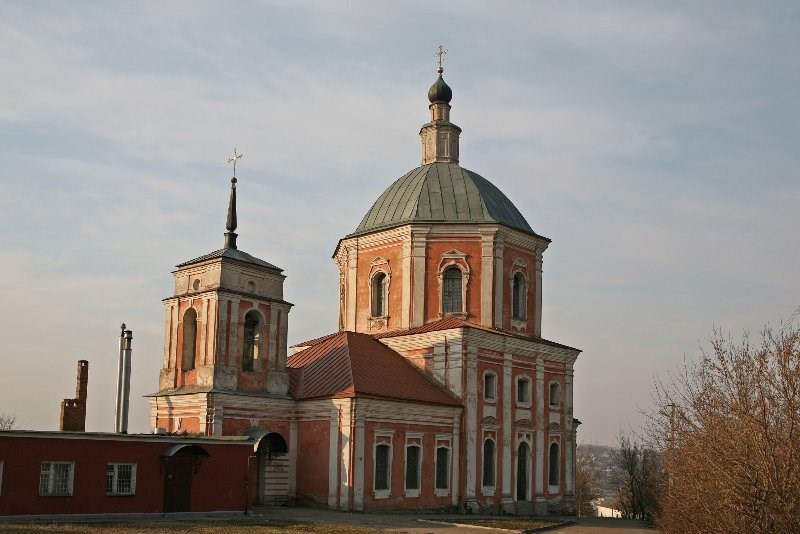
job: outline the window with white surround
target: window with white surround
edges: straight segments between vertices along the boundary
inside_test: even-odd
[[[558,408],[560,405],[560,384],[557,382],[551,382],[549,386],[549,404],[551,408]]]
[[[531,381],[526,377],[521,377],[517,379],[517,404],[530,405],[531,401]]]
[[[385,272],[379,271],[372,277],[371,290],[371,315],[375,318],[387,316],[388,278]]]
[[[393,431],[387,430],[375,431],[373,450],[374,466],[373,491],[375,499],[383,499],[388,498],[391,494],[391,485],[392,453],[393,449],[392,445]]]
[[[435,490],[437,490],[437,496],[442,490],[446,496],[449,489],[450,473],[450,447],[440,446],[436,450],[436,467]]]
[[[418,496],[420,491],[420,475],[421,453],[421,447],[417,445],[406,446],[406,466],[405,487],[406,497]]]
[[[485,401],[496,401],[497,375],[492,371],[484,371],[484,382],[483,395]]]
[[[512,318],[518,320],[525,320],[526,314],[527,298],[526,300],[527,284],[524,276],[520,271],[514,274],[512,281]]]
[[[73,489],[74,462],[41,462],[40,477],[39,495],[44,496],[72,496]]]
[[[443,279],[442,300],[442,308],[444,314],[453,313],[463,313],[462,284],[462,273],[460,269],[456,267],[450,267],[444,271]]]
[[[559,444],[556,442],[551,442],[549,450],[549,477],[548,477],[550,489],[552,491],[557,490],[560,482],[560,455]]]
[[[136,484],[136,464],[126,463],[107,463],[106,482],[106,495],[118,495],[122,496],[135,494]]]
[[[483,467],[482,486],[485,488],[494,488],[495,484],[495,467],[496,463],[495,444],[493,439],[489,438],[484,441],[483,448]]]

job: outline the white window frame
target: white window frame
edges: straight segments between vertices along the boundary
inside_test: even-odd
[[[391,497],[392,479],[393,440],[394,431],[385,430],[385,431],[374,431],[373,450],[373,497],[376,499],[385,499]],[[388,446],[387,471],[387,489],[376,489],[377,473],[377,448],[382,445]]]
[[[494,496],[496,490],[497,480],[497,461],[498,457],[497,440],[493,435],[486,435],[481,445],[481,467],[482,465],[481,474],[481,484],[483,496]],[[490,440],[493,442],[492,485],[488,486],[484,484],[486,478],[485,471],[486,462],[485,457],[485,443]]]
[[[548,404],[551,409],[557,409],[561,407],[561,384],[558,380],[550,381],[548,388]],[[555,403],[554,401],[553,390],[553,386],[557,386],[556,387]]]
[[[547,452],[548,464],[548,492],[552,494],[554,493],[558,493],[560,489],[562,476],[561,477],[562,450],[560,440],[556,439],[551,439],[549,443]],[[558,479],[556,484],[551,484],[550,476],[551,468],[551,456],[550,452],[554,444],[558,447],[557,464],[556,474]]]
[[[515,382],[515,397],[516,405],[522,407],[527,407],[529,408],[532,404],[533,387],[533,383],[530,377],[526,375],[517,375]],[[520,385],[521,381],[526,383],[527,400],[520,401],[519,397],[520,389]]]
[[[510,281],[511,291],[511,317],[513,322],[521,324],[515,326],[523,326],[527,321],[528,280],[526,274],[521,270],[514,270],[511,275]],[[520,292],[518,296],[520,309],[516,310],[514,306],[515,289],[514,282],[518,275],[521,281],[520,286]],[[522,314],[516,315],[515,311],[520,311]]]
[[[495,403],[497,400],[498,384],[498,377],[497,373],[490,369],[486,369],[483,374],[483,400],[486,402]],[[487,379],[490,374],[493,378],[493,389],[494,389],[492,397],[487,396],[487,392],[486,383]]]
[[[452,435],[437,435],[436,437],[434,455],[434,496],[441,497],[450,495],[450,490],[452,482]],[[447,472],[446,479],[446,488],[437,488],[438,476],[438,450],[440,449],[446,449],[448,455],[446,468]]]
[[[113,468],[112,487],[112,491],[106,491],[106,496],[134,496],[136,493],[136,479],[137,463],[109,462],[107,465],[106,477],[109,473],[108,469],[109,467]],[[126,492],[121,492],[118,490],[119,484],[119,471],[121,466],[129,466],[131,469],[131,474],[130,491]]]
[[[420,497],[422,486],[422,478],[421,467],[423,459],[423,433],[413,432],[408,432],[405,437],[404,458],[404,495],[407,497]],[[419,449],[417,468],[417,476],[418,488],[407,488],[408,458],[408,449],[411,447],[418,447]]]
[[[378,269],[370,276],[370,319],[384,319],[388,318],[388,298],[390,278],[389,273],[382,269]],[[376,310],[377,296],[376,279],[379,275],[383,275],[384,279],[381,290],[382,305],[383,310]],[[379,314],[374,313],[377,311],[383,311]]]
[[[73,496],[73,489],[75,465],[74,461],[46,461],[40,463],[39,488],[39,495],[49,497]],[[55,478],[53,475],[55,465],[65,465],[69,466],[66,492],[62,493],[54,493],[53,487],[55,483]],[[46,488],[43,488],[45,469],[47,465],[47,477]]]

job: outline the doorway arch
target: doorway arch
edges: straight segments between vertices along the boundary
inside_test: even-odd
[[[291,499],[289,492],[289,459],[287,443],[280,433],[256,429],[251,429],[244,432],[256,441],[254,445],[256,472],[256,490],[255,503],[263,505],[281,505],[288,504]]]

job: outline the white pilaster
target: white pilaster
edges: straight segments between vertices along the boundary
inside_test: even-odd
[[[513,512],[513,498],[511,490],[512,448],[512,427],[513,423],[512,412],[512,398],[514,387],[512,380],[512,355],[509,353],[504,353],[503,358],[503,412],[502,435],[502,490],[501,503],[504,510],[508,513]]]
[[[495,239],[493,248],[494,256],[494,268],[495,272],[494,287],[494,326],[498,328],[503,328],[503,316],[504,294],[503,282],[504,270],[504,242],[502,236],[497,235]]]
[[[542,514],[546,513],[547,509],[544,492],[544,478],[547,472],[544,459],[545,457],[545,447],[544,388],[544,361],[542,357],[538,357],[536,363],[536,419],[535,423],[536,445],[536,461],[534,466],[535,474],[535,510],[537,514]]]
[[[412,241],[413,269],[413,276],[411,281],[412,289],[412,306],[410,322],[410,326],[414,327],[423,325],[425,321],[424,315],[425,311],[426,282],[425,278],[426,270],[426,261],[427,235],[429,228],[413,230],[411,237]]]
[[[339,501],[338,506],[339,510],[346,511],[351,510],[350,495],[350,483],[352,452],[352,429],[351,425],[352,421],[353,399],[350,399],[350,402],[342,406],[340,413],[341,451],[339,457],[340,464],[339,471]]]
[[[357,246],[348,246],[347,251],[347,274],[346,295],[345,297],[347,302],[346,329],[352,331],[356,330],[357,309],[356,302],[357,293],[358,289],[357,284],[358,280],[357,276],[358,272],[358,250]]]
[[[481,317],[480,321],[482,325],[489,327],[493,327],[493,301],[494,281],[496,274],[494,260],[494,242],[495,230],[488,231],[481,229],[482,248],[481,269]],[[498,274],[502,275],[502,271]]]
[[[478,433],[477,408],[477,348],[469,347],[466,352],[466,396],[465,409],[466,443],[466,457],[464,462],[466,470],[466,486],[464,496],[464,503],[466,508],[478,511],[476,496],[477,468],[478,457],[477,448]]]
[[[289,471],[288,492],[290,498],[296,498],[296,470],[298,458],[297,425],[297,421],[293,415],[290,421],[289,440]]]
[[[227,359],[227,364],[231,366],[237,366],[237,356],[239,353],[239,344],[238,340],[239,330],[239,309],[240,299],[233,299],[231,302],[231,309],[229,329],[229,341]]]
[[[358,409],[358,403],[354,398],[353,402],[355,410],[355,422],[353,439],[355,443],[355,455],[353,469],[353,494],[354,498],[353,509],[356,511],[364,511],[364,505],[365,449],[365,417]]]
[[[536,277],[536,284],[534,328],[534,337],[541,337],[542,317],[542,264],[543,260],[541,251],[537,251],[536,256],[536,263],[535,267]]]
[[[451,461],[452,483],[451,492],[453,506],[457,506],[461,495],[460,478],[461,465],[460,460],[461,424],[461,415],[460,410],[454,409],[453,424],[452,460]]]
[[[330,416],[329,457],[329,472],[328,476],[329,488],[328,503],[329,509],[333,510],[337,509],[338,491],[337,493],[339,480],[338,476],[339,464],[339,411],[335,406]]]
[[[564,434],[565,443],[564,452],[566,456],[565,460],[566,468],[565,478],[566,482],[566,495],[573,495],[575,487],[575,475],[573,469],[574,461],[573,463],[575,448],[573,426],[573,376],[574,372],[572,364],[566,364],[565,369],[565,406],[564,425],[565,429]]]
[[[268,368],[272,370],[275,366],[275,361],[277,360],[278,348],[278,329],[277,327],[279,310],[274,304],[270,306],[269,327],[268,352],[267,356]]]

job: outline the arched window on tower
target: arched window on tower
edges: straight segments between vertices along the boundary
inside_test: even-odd
[[[461,270],[455,267],[450,267],[444,271],[443,279],[442,306],[443,313],[463,313],[462,287],[462,274]]]
[[[182,352],[181,369],[185,371],[190,370],[195,368],[196,353],[197,313],[195,309],[191,307],[185,313],[183,319],[183,333]]]
[[[526,319],[526,282],[522,273],[518,272],[513,276],[512,293],[512,315],[513,319],[522,320]]]
[[[257,311],[251,310],[245,315],[244,330],[243,355],[242,360],[242,370],[246,372],[251,372],[255,370],[255,362],[258,358],[259,349],[261,337],[261,316]]]
[[[387,290],[388,282],[387,275],[383,272],[378,272],[372,279],[371,295],[372,303],[372,317],[383,317],[387,316]]]

